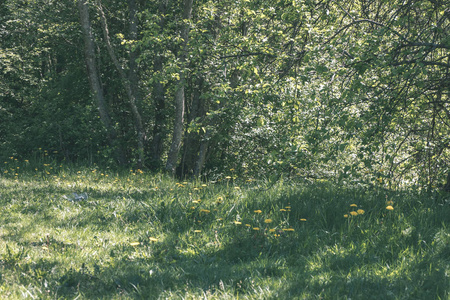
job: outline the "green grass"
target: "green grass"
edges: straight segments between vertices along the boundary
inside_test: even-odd
[[[0,298],[5,299],[198,299],[448,299],[450,288],[450,194],[422,194],[412,191],[371,190],[319,183],[243,181],[238,187],[239,178],[225,178],[217,182],[176,182],[164,176],[148,175],[133,171],[119,173],[84,168],[76,170],[50,163],[42,166],[32,166],[11,159],[2,166],[0,184]],[[75,192],[89,194],[87,201],[71,202],[64,198]],[[358,209],[364,210],[363,214],[343,216]],[[387,210],[388,201],[393,201],[394,210]]]

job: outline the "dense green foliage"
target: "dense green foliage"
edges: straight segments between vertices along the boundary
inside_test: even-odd
[[[420,193],[410,190],[392,192],[384,189],[365,190],[358,187],[338,186],[324,182],[279,181],[275,183],[266,181],[243,182],[237,176],[225,176],[214,182],[177,182],[165,176],[155,176],[132,170],[122,174],[97,168],[71,169],[48,160],[34,166],[13,158],[7,161],[9,171],[0,178],[0,293],[2,299],[291,299],[447,299],[450,295],[449,277],[450,267],[450,200],[447,193]],[[75,202],[73,192],[84,197]]]
[[[450,16],[448,1],[311,1],[256,0],[234,1],[186,1],[49,0],[4,0],[0,5],[0,158],[12,156],[26,158],[46,150],[62,160],[112,166],[118,163],[156,171],[163,170],[177,123],[182,125],[181,147],[174,150],[178,177],[206,175],[210,178],[224,174],[230,169],[249,176],[300,176],[395,186],[413,183],[428,187],[443,185],[449,170],[449,81]],[[79,9],[84,2],[89,7],[91,38],[95,45],[95,62],[87,60],[83,40],[87,36],[80,23]],[[98,72],[99,87],[106,101],[103,108],[94,100],[99,91],[92,91],[92,74],[86,71],[86,63]]]

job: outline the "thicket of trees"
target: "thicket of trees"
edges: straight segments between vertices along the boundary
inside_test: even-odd
[[[0,3],[0,156],[5,158],[13,155],[27,160],[44,148],[63,160],[115,164],[166,171],[179,176],[212,176],[234,172],[251,176],[274,176],[330,177],[338,180],[374,182],[385,184],[417,183],[429,187],[445,183],[449,173],[450,79],[450,1],[382,0],[338,1],[290,0],[141,1],[137,0],[6,0]]]

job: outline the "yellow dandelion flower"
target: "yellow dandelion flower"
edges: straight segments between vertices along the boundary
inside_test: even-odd
[[[291,206],[286,206],[285,209],[291,209]]]
[[[300,221],[305,222],[308,220],[304,218],[303,218],[301,219],[300,220]]]
[[[348,218],[350,216],[348,214],[344,214],[344,218]]]
[[[292,232],[296,231],[292,228],[285,228],[287,229],[283,229],[283,231]]]
[[[158,239],[153,237],[149,237],[149,240],[152,242],[157,242],[158,240]]]
[[[242,224],[242,223],[238,221],[234,221],[235,226],[236,225],[238,225]]]
[[[249,224],[245,224],[246,227],[251,227],[251,225]]]
[[[390,211],[394,210],[393,206],[389,205],[385,208],[388,210],[392,210]]]
[[[201,209],[200,212],[206,213],[210,213],[210,210],[205,209]]]
[[[349,213],[353,216],[357,216],[359,214],[355,211],[353,211]]]
[[[254,212],[258,214],[262,213],[262,211],[260,210],[254,210]]]
[[[360,216],[361,215],[365,213],[366,212],[362,209],[358,209],[357,212]]]
[[[231,176],[226,176],[225,179],[231,179]]]
[[[269,229],[269,232],[275,232],[275,229]]]
[[[350,207],[357,207],[357,204],[351,204]]]
[[[140,245],[140,242],[131,242],[130,245],[132,246],[136,246]]]
[[[257,227],[254,227],[253,230],[257,231],[261,230]]]
[[[280,212],[286,212],[287,210],[282,208],[281,210],[280,208]]]
[[[271,223],[272,221],[272,219],[265,219],[264,222],[267,223]]]
[[[203,231],[199,230],[194,230],[194,233],[201,233]]]

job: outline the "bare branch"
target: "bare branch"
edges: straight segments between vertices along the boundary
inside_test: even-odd
[[[324,45],[328,43],[332,40],[343,31],[352,26],[360,23],[364,23],[364,22],[373,24],[378,26],[387,28],[391,31],[401,39],[409,44],[411,43],[401,34],[394,30],[388,26],[379,22],[368,19],[362,19],[351,22],[340,29],[332,36],[326,41],[322,44]]]

